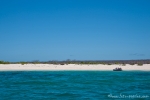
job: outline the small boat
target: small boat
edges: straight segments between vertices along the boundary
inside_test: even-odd
[[[114,69],[112,70],[114,71],[122,71],[122,68],[116,68]]]

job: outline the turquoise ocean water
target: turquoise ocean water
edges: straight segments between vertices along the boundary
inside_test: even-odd
[[[122,99],[126,100],[130,99],[143,100],[150,100],[150,72],[148,71],[124,71],[120,72],[106,71],[11,71],[5,72],[0,72],[0,100],[61,100],[59,99],[66,100],[117,100]]]

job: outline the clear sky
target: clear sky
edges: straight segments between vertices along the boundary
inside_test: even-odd
[[[150,59],[150,0],[0,0],[0,60],[9,61],[29,61],[38,60],[42,61],[55,60],[64,60],[68,59],[75,60],[109,60],[142,59]]]

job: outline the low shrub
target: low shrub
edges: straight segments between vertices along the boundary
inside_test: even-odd
[[[143,66],[143,64],[141,63],[136,64],[139,66]]]
[[[0,64],[10,64],[10,62],[0,61]]]
[[[126,64],[122,64],[122,66],[126,66]]]
[[[20,62],[21,65],[27,64],[27,62]]]

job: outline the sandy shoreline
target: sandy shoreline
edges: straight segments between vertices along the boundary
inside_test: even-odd
[[[104,65],[100,64],[94,65],[90,64],[92,65],[81,65],[73,64],[65,65],[61,65],[45,64],[23,64],[25,65],[17,64],[0,64],[0,71],[61,71],[65,70],[63,71],[68,70],[92,70],[90,71],[94,70],[98,70],[101,71],[105,70],[112,71],[114,68],[119,67],[123,69],[125,71],[132,70],[130,71],[134,70],[149,71],[150,71],[150,64],[145,64],[141,66],[135,65],[128,65],[128,64],[124,66],[120,65]]]

